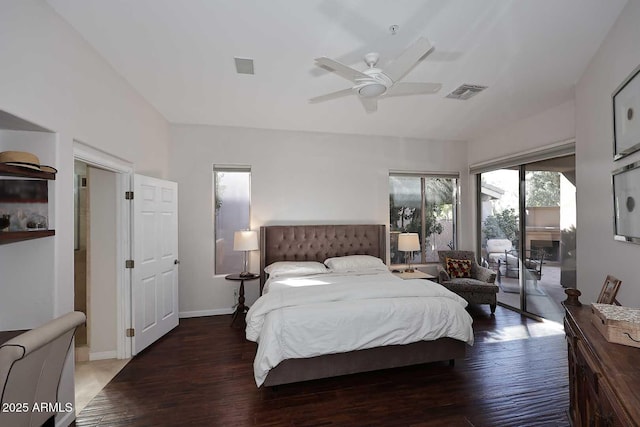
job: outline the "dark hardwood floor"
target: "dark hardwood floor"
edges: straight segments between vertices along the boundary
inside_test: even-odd
[[[275,389],[256,387],[251,369],[256,345],[244,339],[243,330],[229,327],[230,316],[222,316],[182,319],[179,327],[133,359],[77,417],[76,426],[352,426],[356,425],[377,426],[567,426],[568,390],[566,345],[561,324],[530,320],[499,306],[495,318],[488,316],[488,306],[472,308],[476,341],[464,360],[451,367],[446,363],[430,364],[281,386]]]

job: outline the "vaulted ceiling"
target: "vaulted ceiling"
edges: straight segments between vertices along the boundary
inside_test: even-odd
[[[400,136],[447,140],[469,140],[516,120],[565,102],[573,98],[573,88],[627,0],[306,0],[47,0],[49,4],[89,42],[122,76],[170,122],[345,133]],[[355,95],[316,104],[307,103],[309,98],[350,87],[352,83],[314,64],[314,58],[327,56],[359,70],[367,69],[362,57],[369,52],[380,53],[379,67],[383,68],[421,36],[428,38],[436,48],[410,71],[404,82],[442,82],[442,89],[436,94],[381,99],[376,113],[366,113]],[[488,86],[487,90],[466,101],[444,98],[448,93],[464,83]],[[254,59],[255,75],[236,74],[234,57]],[[399,26],[394,35],[389,29],[393,25]]]

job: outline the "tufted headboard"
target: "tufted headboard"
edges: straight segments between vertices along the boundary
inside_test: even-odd
[[[280,226],[264,226],[260,228],[260,294],[266,280],[265,266],[277,261],[317,261],[322,262],[327,258],[340,256],[361,254],[374,256],[386,261],[386,238],[384,225],[367,224],[363,225],[302,225]]]

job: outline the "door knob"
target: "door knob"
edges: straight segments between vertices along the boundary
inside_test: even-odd
[[[177,265],[181,262],[177,259],[174,260],[174,265]]]

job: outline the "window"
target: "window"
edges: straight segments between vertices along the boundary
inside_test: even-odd
[[[403,174],[399,173],[392,173],[389,178],[390,230],[390,242],[391,264],[401,264],[407,262],[407,257],[411,254],[398,251],[398,234],[407,232],[418,233],[419,237],[421,250],[413,253],[412,263],[419,263],[438,262],[437,250],[444,250],[455,249],[457,240],[456,236],[457,206],[457,176]]]
[[[213,177],[214,198],[213,203],[215,239],[215,274],[224,274],[237,273],[243,271],[243,252],[233,251],[234,231],[250,229],[250,186],[251,172],[250,167],[220,166],[214,166]]]

